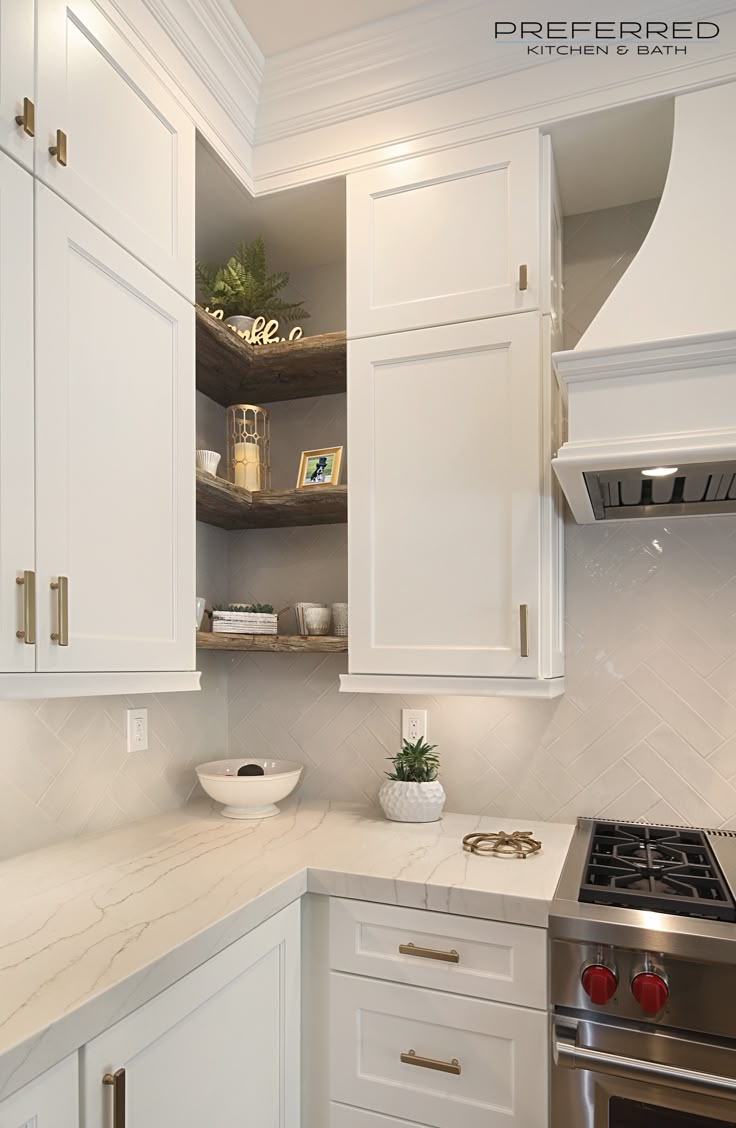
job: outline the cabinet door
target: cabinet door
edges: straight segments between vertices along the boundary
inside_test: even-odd
[[[91,0],[38,0],[38,57],[37,172],[41,179],[187,297],[194,297],[194,126],[168,92]],[[60,128],[67,136],[67,165],[48,152]]]
[[[298,1128],[300,1118],[299,1033],[299,904],[295,903],[194,971],[87,1045],[82,1051],[83,1122],[87,1128],[109,1128],[112,1096],[102,1077],[125,1069],[126,1124],[142,1128]]]
[[[348,342],[348,411],[350,463],[349,529],[349,575],[351,610],[350,673],[526,677],[539,676],[538,647],[541,447],[539,315],[534,313]],[[528,609],[528,657],[522,656],[521,617],[524,604]]]
[[[545,1013],[381,981],[332,973],[330,978],[331,1062],[330,1096],[333,1101],[438,1128],[547,1128],[547,1017]],[[432,1067],[437,1061],[447,1065],[444,1071]]]
[[[540,145],[538,131],[533,130],[409,160],[349,176],[347,202],[348,259],[347,264],[348,337],[357,337],[488,317],[539,308],[539,235]],[[526,289],[519,268],[526,265]]]
[[[34,0],[0,0],[0,149],[8,153],[27,168],[33,169],[34,147],[32,138],[16,121],[16,117],[23,114],[25,98],[34,100]]]
[[[41,184],[36,188],[36,523],[38,610],[38,669],[45,671],[185,670],[194,668],[194,307]],[[59,592],[49,588],[60,576],[68,579],[68,646],[53,638],[61,624]]]
[[[73,1054],[9,1097],[0,1102],[0,1128],[79,1128],[79,1091],[77,1055]]]
[[[31,672],[35,667],[35,647],[16,635],[23,627],[23,596],[25,589],[15,582],[27,570],[34,570],[34,490],[33,447],[34,443],[33,302],[33,183],[31,175],[4,154],[0,154],[0,670],[4,672]]]

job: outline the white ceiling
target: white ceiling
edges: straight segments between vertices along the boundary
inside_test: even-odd
[[[233,0],[234,5],[261,50],[267,56],[299,46],[418,6],[427,0],[347,0],[313,0],[309,3],[297,3],[293,0]]]
[[[255,198],[234,178],[202,140],[198,139],[196,155],[196,254],[198,259],[208,261],[225,261],[233,252],[238,242],[261,234],[266,244],[270,268],[289,271],[345,261],[345,179],[332,180]]]
[[[550,128],[563,212],[568,215],[624,205],[660,196],[666,179],[672,143],[674,102],[671,98],[618,108],[560,123]]]

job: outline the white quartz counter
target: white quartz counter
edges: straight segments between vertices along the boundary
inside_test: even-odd
[[[204,803],[146,820],[103,835],[74,840],[0,864],[0,1099],[30,1080],[305,892],[342,896],[544,927],[574,826],[447,814],[439,824],[392,824],[365,810],[342,804],[293,801],[278,817],[256,822],[231,822]],[[462,850],[462,837],[472,830],[530,830],[543,841],[543,852],[523,861],[471,856]]]

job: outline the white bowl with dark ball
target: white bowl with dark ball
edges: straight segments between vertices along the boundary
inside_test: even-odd
[[[258,819],[278,815],[279,809],[275,804],[290,794],[296,787],[303,769],[300,763],[284,760],[238,758],[211,762],[200,765],[196,769],[200,784],[211,798],[224,805],[221,814],[226,817],[236,819]]]

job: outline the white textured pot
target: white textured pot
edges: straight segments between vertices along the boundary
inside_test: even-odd
[[[231,326],[240,332],[250,332],[255,321],[255,318],[243,315],[234,315],[224,319],[224,323]]]
[[[387,819],[393,821],[422,823],[438,821],[441,817],[446,797],[444,790],[439,780],[420,783],[386,779],[379,790],[379,801]]]

